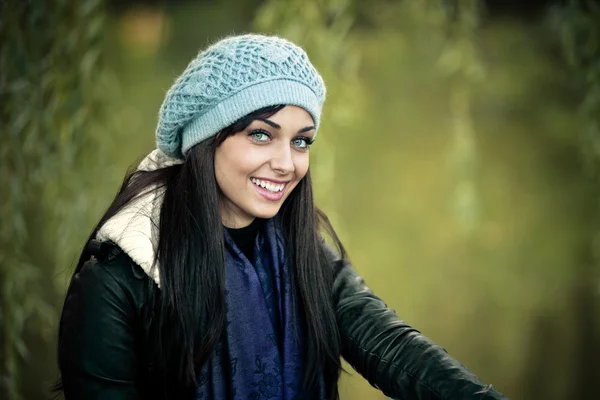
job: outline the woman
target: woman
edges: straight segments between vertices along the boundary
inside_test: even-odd
[[[480,381],[444,351],[401,320],[368,289],[346,259],[344,249],[326,217],[314,207],[309,166],[309,148],[317,134],[326,86],[302,49],[282,38],[244,34],[219,41],[197,56],[170,89],[161,108],[156,136],[157,147],[126,180],[117,196],[92,233],[82,253],[70,285],[61,320],[59,336],[59,360],[65,396],[72,399],[336,399],[341,355],[386,395],[406,399],[502,399],[502,395]],[[336,249],[327,246],[319,233],[327,231]]]

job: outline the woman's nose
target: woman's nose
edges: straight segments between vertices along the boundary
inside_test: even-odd
[[[295,168],[292,155],[292,148],[288,145],[283,146],[278,146],[278,147],[272,157],[270,163],[271,168],[276,171],[283,175],[288,174],[294,172]]]

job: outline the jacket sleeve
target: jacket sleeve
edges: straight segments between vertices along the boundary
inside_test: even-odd
[[[342,343],[342,355],[352,366],[374,386],[390,397],[401,399],[435,400],[506,399],[502,394],[494,390],[491,385],[486,385],[443,349],[396,316],[394,312],[366,286],[362,277],[347,262],[337,261],[337,275],[334,282],[334,297],[336,312]]]
[[[103,400],[137,400],[140,396],[136,388],[135,379],[137,371],[134,334],[136,309],[131,297],[110,271],[116,267],[122,267],[92,260],[87,262],[73,278],[66,298],[61,321],[59,349],[59,361],[66,400],[90,399]]]

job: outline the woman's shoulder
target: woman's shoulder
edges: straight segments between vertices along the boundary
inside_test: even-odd
[[[145,294],[145,289],[151,285],[149,277],[145,273],[127,254],[114,243],[91,240],[86,247],[86,252],[90,255],[90,259],[83,264],[81,268],[73,277],[70,292],[76,291],[85,293],[86,297],[94,296],[108,298],[120,301],[133,302],[134,307],[138,309],[143,305]]]
[[[110,277],[119,283],[127,285],[139,281],[143,281],[148,279],[148,277],[141,267],[137,264],[119,247],[114,243],[110,241],[99,241],[94,239],[89,241],[86,247],[86,252],[90,255],[90,259],[84,263],[79,273],[91,273],[108,279]]]
[[[341,246],[335,246],[329,243],[322,238],[321,237],[320,246],[324,259],[328,268],[332,270],[334,279],[337,280],[339,276],[342,271],[346,267],[350,265],[344,250]]]

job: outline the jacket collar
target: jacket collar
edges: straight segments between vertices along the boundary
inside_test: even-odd
[[[161,208],[164,196],[164,188],[153,187],[144,193],[124,207],[101,227],[95,238],[100,241],[112,241],[126,253],[135,263],[139,265],[150,278],[160,287],[160,281],[158,263],[155,257],[158,244],[158,231]],[[138,166],[137,171],[151,171],[183,163],[180,159],[170,157],[161,151],[157,149],[146,156]]]

